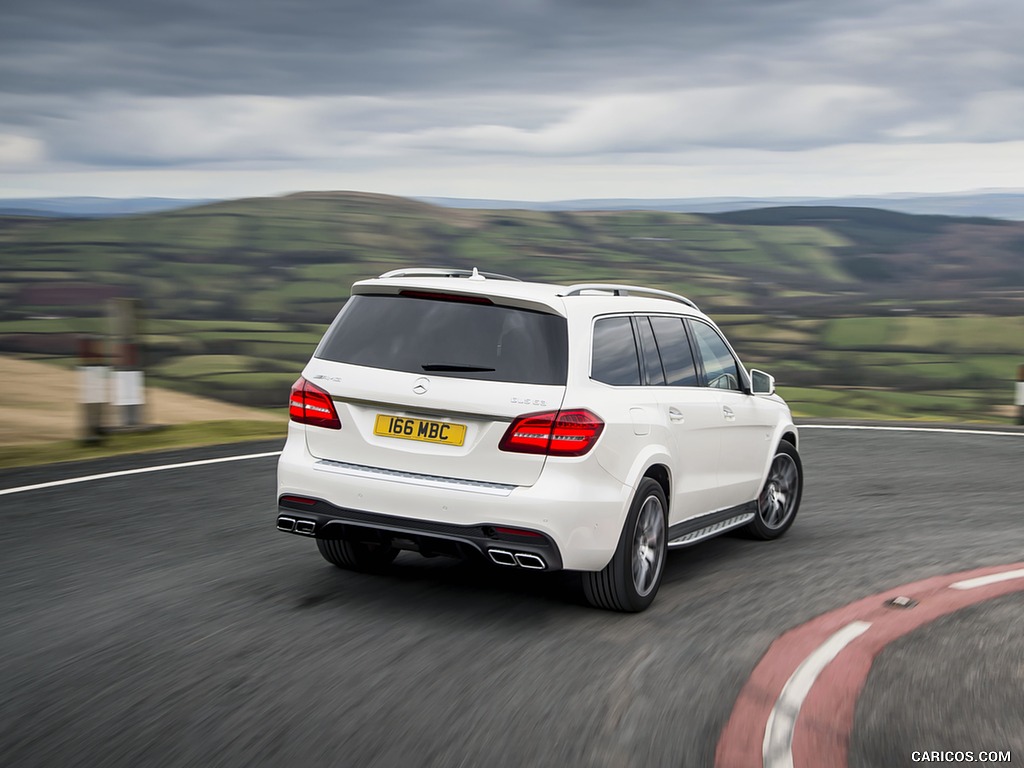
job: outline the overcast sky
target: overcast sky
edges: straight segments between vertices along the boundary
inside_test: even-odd
[[[0,7],[0,196],[102,195],[204,198],[278,194],[309,189],[353,189],[396,194],[536,200],[607,197],[796,196],[958,191],[985,188],[1024,188],[1024,8],[1019,0],[487,0],[175,0],[5,0]]]

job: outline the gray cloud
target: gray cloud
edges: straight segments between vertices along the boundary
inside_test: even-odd
[[[792,153],[835,146],[1013,142],[1024,140],[1024,26],[1015,0],[926,0],[909,4],[878,0],[644,0],[628,4],[610,0],[522,0],[510,4],[464,0],[320,1],[226,0],[215,4],[174,2],[7,0],[0,22],[0,167],[27,175],[69,168],[202,167],[330,167],[340,171],[447,161],[461,167],[483,157],[502,163],[514,156],[599,162],[628,156],[650,162],[705,148]]]

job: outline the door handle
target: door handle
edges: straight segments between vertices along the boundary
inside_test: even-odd
[[[681,411],[674,407],[670,407],[668,412],[670,420],[675,423],[680,423],[684,422],[685,418]]]
[[[723,414],[724,418],[728,421],[735,421],[735,415],[732,409],[727,406],[723,406]]]

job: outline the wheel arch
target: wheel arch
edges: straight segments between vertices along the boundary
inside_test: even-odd
[[[649,466],[641,477],[641,481],[645,478],[650,478],[656,481],[661,487],[664,493],[667,504],[671,505],[671,476],[669,468],[665,464],[657,463]]]
[[[761,479],[758,488],[762,487],[768,476],[769,469],[781,443],[786,442],[790,444],[799,453],[799,440],[797,428],[791,422],[787,424],[781,424],[776,428],[775,433],[771,438],[772,449],[768,453],[765,459],[761,474]]]

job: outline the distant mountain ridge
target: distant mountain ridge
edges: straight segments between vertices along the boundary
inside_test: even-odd
[[[575,199],[558,201],[534,201],[440,197],[417,197],[412,199],[446,208],[465,209],[556,211],[631,211],[642,210],[693,213],[722,213],[774,207],[811,206],[873,208],[908,214],[995,218],[1024,221],[1024,190],[980,190],[953,194],[914,194],[879,196],[816,197],[722,197]],[[0,198],[0,215],[69,218],[75,217],[102,218],[176,210],[221,201],[214,199],[187,199],[156,197],[130,198],[83,197],[54,197],[50,198]],[[333,194],[310,192],[299,195]]]
[[[517,209],[543,211],[577,211],[648,210],[693,213],[721,213],[765,208],[807,206],[872,208],[917,215],[941,215],[963,217],[981,217],[1024,220],[1024,192],[1013,190],[999,190],[949,194],[828,197],[711,197],[664,199],[660,198],[642,199],[585,199],[542,202],[436,197],[421,197],[415,199],[450,208],[488,209]]]
[[[214,199],[186,199],[155,197],[131,198],[114,198],[83,196],[71,197],[33,198],[0,198],[0,215],[15,216],[32,216],[56,218],[72,218],[76,217],[99,218],[166,211],[196,206],[212,202]]]

